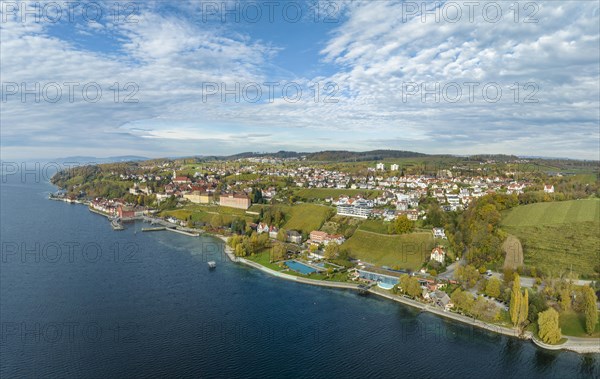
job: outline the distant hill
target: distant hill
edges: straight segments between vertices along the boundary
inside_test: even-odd
[[[53,159],[49,159],[49,161],[60,163],[63,162],[77,162],[82,164],[95,163],[99,164],[102,163],[127,162],[132,161],[145,161],[150,159],[150,158],[138,156],[117,156],[101,158],[97,157],[87,156],[69,156],[71,157],[57,158]]]
[[[426,154],[408,151],[392,150],[377,150],[361,152],[343,151],[337,151],[325,151],[306,154],[306,159],[314,161],[367,161],[380,160],[388,158],[400,158],[423,157],[428,156]]]

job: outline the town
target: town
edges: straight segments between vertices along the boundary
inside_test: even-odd
[[[437,309],[515,330],[520,335],[536,335],[541,344],[557,344],[564,339],[561,334],[579,337],[600,336],[596,303],[600,271],[597,249],[590,245],[598,220],[600,190],[594,177],[597,167],[569,162],[547,162],[505,156],[468,158],[446,157],[433,159],[421,156],[360,161],[320,160],[300,155],[266,154],[224,159],[168,159],[80,167],[57,174],[52,181],[62,189],[52,198],[87,204],[92,211],[105,215],[120,227],[125,223],[142,219],[191,236],[207,233],[223,236],[233,257],[282,275],[331,283],[344,283],[385,293]],[[569,241],[554,236],[552,259],[545,247],[536,245],[540,235],[554,234],[558,226],[582,240],[587,251],[573,268],[572,254],[582,254],[580,247],[567,247]],[[577,222],[576,231],[565,230],[561,222]],[[542,315],[557,322],[540,325]]]

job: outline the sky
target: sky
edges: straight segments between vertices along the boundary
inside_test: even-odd
[[[102,157],[121,155],[162,156],[221,155],[247,152],[398,149],[433,154],[487,154],[496,153],[600,160],[600,15],[598,1],[436,1],[195,1],[44,1],[30,2],[1,0],[0,7],[0,70],[1,84],[0,141],[2,159],[53,158],[80,155]]]

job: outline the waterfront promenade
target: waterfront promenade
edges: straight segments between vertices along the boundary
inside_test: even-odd
[[[369,289],[368,292],[381,297],[397,302],[449,319],[506,336],[530,340],[539,347],[551,350],[568,350],[580,353],[596,353],[600,354],[600,338],[582,338],[563,336],[568,341],[559,345],[549,345],[540,341],[534,336],[532,332],[527,331],[520,333],[518,329],[485,322],[477,319],[456,313],[451,312],[435,306],[417,301],[400,295],[396,295],[375,286]],[[316,286],[355,290],[360,290],[357,284],[353,283],[335,282],[305,278],[276,271],[252,261],[239,257],[235,257],[231,248],[227,244],[227,237],[223,236],[218,236],[225,244],[225,254],[234,262],[238,262],[257,269],[275,277],[287,280]]]

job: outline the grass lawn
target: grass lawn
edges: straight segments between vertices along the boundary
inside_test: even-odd
[[[375,233],[384,234],[388,234],[388,228],[389,222],[385,222],[382,220],[366,220],[359,226],[359,230],[362,230]]]
[[[304,188],[306,189],[301,189],[296,192],[296,195],[307,200],[323,200],[330,197],[336,198],[342,195],[355,196],[360,194],[368,198],[373,199],[377,197],[381,194],[381,191],[373,190],[347,189],[323,188]]]
[[[562,334],[566,336],[582,337],[600,337],[600,316],[594,332],[591,336],[585,332],[585,314],[579,314],[573,311],[568,311],[560,313],[559,321],[561,329]]]
[[[538,203],[516,207],[506,212],[502,221],[502,225],[512,227],[552,225],[569,223],[586,222],[600,222],[600,199],[587,199],[583,200],[576,200],[557,202]]]
[[[172,216],[184,221],[191,215],[193,222],[203,222],[210,223],[212,218],[216,214],[221,214],[223,219],[224,223],[231,223],[236,218],[241,218],[245,219],[247,223],[253,222],[255,216],[247,214],[245,210],[241,209],[227,207],[223,207],[216,205],[187,204],[185,207],[178,209],[161,212],[161,216]]]
[[[362,230],[357,230],[351,238],[345,242],[343,246],[350,249],[350,255],[354,258],[360,259],[376,265],[385,265],[391,267],[398,266],[401,268],[416,270],[420,268],[425,259],[430,253],[433,246],[433,238],[431,233],[413,233],[401,235],[386,235],[373,233]]]
[[[502,228],[519,239],[522,245],[525,265],[542,269],[546,273],[557,275],[572,270],[587,278],[593,278],[599,276],[594,272],[594,268],[600,261],[600,249],[598,234],[600,227],[600,199],[587,199],[560,202],[540,203],[517,207],[506,212],[502,221]]]
[[[270,262],[270,249],[266,249],[262,251],[251,256],[245,257],[247,259],[253,261],[262,265],[275,271],[282,271],[283,269],[276,263],[274,263]]]
[[[315,204],[299,204],[291,207],[287,213],[287,221],[283,228],[290,230],[298,230],[307,233],[309,233],[314,230],[318,230],[333,212],[333,208]]]

